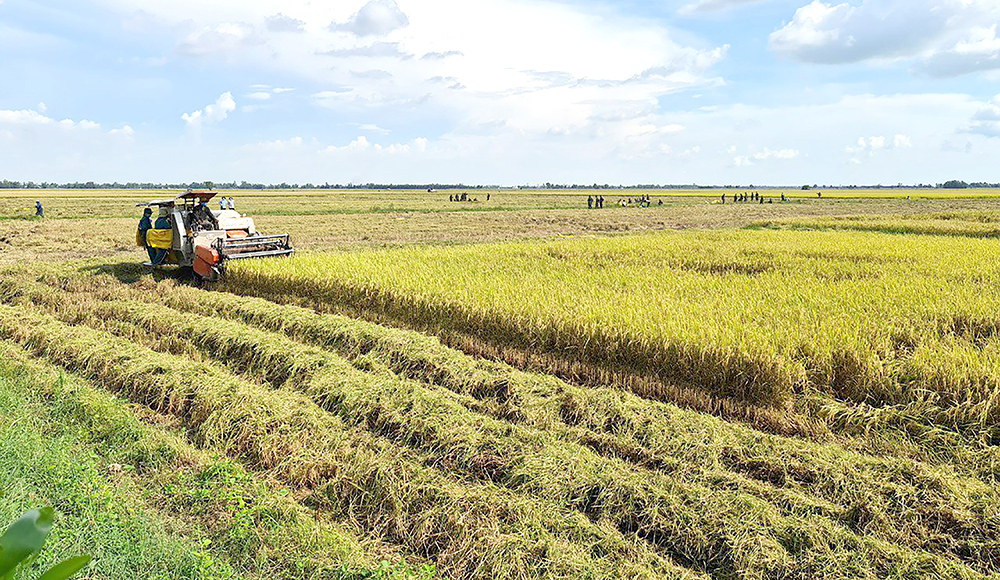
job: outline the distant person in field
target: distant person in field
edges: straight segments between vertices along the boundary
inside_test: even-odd
[[[587,202],[588,206],[588,209],[592,209],[593,207],[594,201],[593,196],[588,196]]]
[[[227,201],[224,196],[219,198],[219,203],[220,211],[224,211],[225,210],[227,205]]]
[[[235,211],[236,208],[234,199],[231,195],[228,199],[227,203],[228,205],[228,209]]]
[[[152,210],[148,207],[143,210],[143,216],[140,220],[137,233],[137,243],[146,249],[146,250],[151,263],[154,258],[154,249],[149,247],[146,240],[146,234],[153,226],[151,218]]]
[[[489,201],[491,196],[491,195],[492,194],[488,193],[487,192],[486,201]]]
[[[36,212],[35,216],[37,217],[44,218],[44,210],[42,204],[40,200],[36,200],[35,205]]]
[[[781,201],[783,202],[787,201],[787,197],[786,196],[782,191],[781,196]]]
[[[451,194],[449,194],[449,202],[453,202],[453,195]]]

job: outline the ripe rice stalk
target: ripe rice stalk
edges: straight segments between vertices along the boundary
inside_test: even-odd
[[[672,457],[671,470],[686,464],[723,466],[723,472],[709,470],[709,477],[727,480],[725,468],[768,483],[795,486],[851,509],[861,503],[886,515],[882,532],[895,537],[902,521],[918,526],[911,541],[915,545],[951,544],[951,550],[965,550],[971,540],[992,535],[989,513],[996,512],[996,497],[985,484],[903,461],[890,461],[847,453],[834,446],[817,446],[792,440],[750,434],[727,423],[688,413],[688,430],[677,428],[679,409],[662,408],[663,417],[650,413],[650,401],[632,401],[632,407],[623,407],[618,396],[597,397],[595,392],[540,377],[522,390],[531,406],[524,418],[547,431],[561,433],[561,437],[634,461],[661,462],[663,457]],[[405,438],[414,436],[402,418],[388,419],[396,408],[415,408],[413,401],[385,402],[392,394],[408,390],[406,385],[383,387],[383,394],[374,397],[380,406],[368,411],[373,395],[367,389],[372,380],[343,361],[319,351],[309,351],[292,342],[273,342],[269,336],[247,328],[133,303],[119,302],[97,306],[100,319],[136,320],[142,328],[154,329],[159,336],[190,335],[219,359],[234,362],[243,370],[284,382],[293,376],[319,401],[330,402],[330,389],[317,387],[322,377],[350,383],[345,377],[353,377],[354,385],[332,399],[352,423],[377,413],[392,435]],[[655,442],[654,453],[635,452],[634,445],[621,434],[636,430],[637,423],[657,430],[640,433],[638,439]],[[208,304],[210,310],[247,299],[213,296],[191,290],[191,303]],[[718,429],[730,431],[726,444],[701,447],[700,454],[691,453],[691,441],[719,437]],[[743,487],[773,502],[802,503],[802,499],[747,486]],[[928,488],[950,490],[929,510],[926,492],[914,486],[913,481],[923,481]],[[565,418],[567,405],[573,406],[574,423],[589,422],[589,430],[568,429],[554,417]],[[464,459],[476,474],[485,465],[496,465],[496,459]],[[447,422],[465,410],[445,410],[438,415],[447,419],[425,420],[420,424]],[[521,385],[530,375],[508,371],[508,381]],[[944,534],[934,533],[944,521],[952,522]],[[600,431],[611,425],[615,435],[602,437]],[[433,439],[453,451],[456,443]],[[547,400],[549,417],[538,419]],[[713,431],[696,435],[708,421]],[[552,392],[547,398],[537,396],[542,387]],[[454,469],[454,458],[446,454],[444,460]],[[426,426],[415,436],[427,439]],[[276,307],[280,312],[291,311],[292,307]],[[352,392],[363,393],[350,403]],[[739,446],[732,438],[741,437]],[[669,438],[662,431],[674,432]]]
[[[670,232],[625,238],[569,240],[298,256],[291,260],[237,263],[224,283],[229,290],[263,296],[295,294],[318,301],[326,308],[347,307],[438,333],[466,332],[491,342],[640,374],[650,369],[658,376],[700,386],[711,393],[753,403],[788,406],[795,391],[810,387],[849,401],[884,407],[931,399],[956,429],[976,424],[990,428],[1000,416],[1000,335],[964,336],[955,320],[986,321],[977,328],[990,328],[1000,305],[1000,245],[995,240],[929,236],[905,237],[871,233],[759,231]]]
[[[498,425],[489,430],[490,422],[463,417],[467,414],[456,404],[449,406],[438,398],[420,397],[421,391],[403,381],[374,381],[342,360],[280,340],[268,341],[269,336],[249,328],[190,315],[172,314],[165,309],[140,303],[116,302],[97,307],[101,316],[136,320],[140,325],[160,334],[188,334],[221,359],[240,361],[253,372],[264,372],[285,382],[292,378],[326,407],[339,413],[350,423],[364,422],[381,434],[391,436],[404,443],[420,442],[446,469],[463,471],[474,477],[509,485],[504,479],[514,478],[523,486],[541,478],[551,457],[563,455],[571,458],[566,465],[581,465],[581,452],[524,432],[513,438],[509,428]],[[578,486],[569,490],[547,487],[537,490],[545,497],[585,498],[592,517],[604,510],[614,513],[628,513],[651,499],[629,492],[627,471],[609,481],[587,479],[586,473],[615,473],[615,466],[591,456],[592,468],[584,463],[573,473],[564,478]],[[788,503],[794,511],[803,499],[766,490],[757,491],[773,502]],[[886,524],[882,530],[871,528],[870,532],[896,538],[896,528]],[[262,362],[265,367],[280,365],[282,370],[270,373],[250,360]],[[511,470],[503,465],[522,466],[515,477],[498,470]],[[637,524],[624,520],[616,524],[620,529],[637,528]],[[956,550],[970,542],[952,538],[950,542]],[[954,532],[969,535],[976,542],[974,532],[967,527]],[[477,425],[479,434],[470,439],[469,425]],[[654,475],[646,474],[646,485],[658,480]],[[816,505],[806,501],[805,510],[815,509]],[[410,409],[404,415],[397,409]]]
[[[222,450],[297,485],[335,484],[338,515],[350,521],[380,522],[370,530],[381,539],[406,546],[415,553],[432,558],[444,574],[456,578],[537,577],[580,575],[599,577],[686,577],[692,574],[634,542],[592,524],[583,516],[568,513],[541,499],[526,500],[489,486],[466,486],[442,478],[435,470],[419,466],[415,456],[382,441],[347,430],[338,418],[323,412],[297,394],[284,390],[267,391],[206,365],[156,353],[85,327],[70,327],[47,316],[0,305],[0,330],[30,350],[141,403],[185,418],[201,444]],[[460,506],[462,518],[429,519],[431,506]],[[561,539],[571,533],[573,541]],[[467,560],[475,555],[475,566]]]

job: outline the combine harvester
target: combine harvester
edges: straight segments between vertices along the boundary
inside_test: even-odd
[[[169,221],[169,228],[151,229],[147,231],[145,240],[137,239],[138,245],[158,250],[161,260],[146,262],[147,266],[159,266],[165,264],[176,264],[183,268],[191,268],[202,280],[213,281],[218,279],[224,274],[226,262],[230,260],[263,257],[288,256],[296,251],[291,247],[289,234],[262,235],[257,232],[254,220],[233,210],[211,210],[207,203],[218,194],[214,190],[189,190],[183,194],[171,200],[153,201],[136,206],[154,208],[152,219],[160,222],[164,217]]]

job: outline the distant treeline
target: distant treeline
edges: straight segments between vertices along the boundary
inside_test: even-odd
[[[630,185],[592,184],[559,184],[547,182],[543,184],[514,186],[450,184],[386,184],[372,183],[354,184],[273,183],[229,182],[151,183],[129,182],[100,183],[91,181],[66,183],[0,180],[0,189],[83,189],[170,190],[198,189],[255,190],[321,190],[325,189],[338,190],[439,190],[520,189],[524,190],[595,189],[728,189],[790,189],[786,186],[727,185],[669,184],[638,184]],[[969,183],[959,180],[951,180],[940,184],[890,185],[802,185],[801,189],[941,189],[1000,188],[1000,183],[976,182]]]

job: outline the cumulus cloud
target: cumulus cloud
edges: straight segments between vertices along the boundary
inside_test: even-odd
[[[181,55],[193,57],[203,57],[214,54],[239,52],[256,45],[260,44],[261,40],[254,32],[252,27],[243,23],[226,22],[217,25],[205,27],[189,34],[178,43],[177,50]]]
[[[217,123],[227,118],[229,114],[236,109],[236,103],[232,96],[231,92],[225,92],[215,102],[191,113],[185,113],[180,117],[186,122],[189,127],[197,128],[207,124]]]
[[[280,139],[269,141],[264,141],[249,145],[246,145],[242,148],[247,151],[256,152],[264,152],[275,153],[301,149],[303,145],[304,141],[302,137],[298,136],[283,140]]]
[[[887,58],[911,55],[925,47],[947,29],[947,17],[938,0],[868,0],[858,7],[845,3],[833,5],[817,0],[797,10],[791,22],[770,36],[770,46],[778,52],[802,61],[821,63],[845,63],[877,58]]]
[[[978,134],[989,137],[1000,137],[1000,94],[992,99],[981,107],[973,116],[967,132]]]
[[[108,132],[111,135],[118,135],[128,137],[132,137],[135,133],[134,129],[130,125],[125,125],[117,129],[113,129]]]
[[[973,27],[964,37],[959,39],[955,43],[929,55],[916,67],[918,71],[937,77],[948,77],[1000,68],[1000,39],[997,35],[997,23],[987,27]]]
[[[0,125],[18,126],[23,127],[52,125],[63,128],[73,128],[85,130],[100,129],[100,124],[86,119],[75,121],[71,119],[63,119],[58,121],[43,114],[45,109],[44,103],[39,103],[39,110],[32,109],[12,110],[0,110]]]
[[[799,157],[800,151],[788,148],[774,150],[766,147],[762,150],[747,156],[738,156],[733,159],[734,164],[738,167],[754,166],[758,161],[777,160],[791,160]]]
[[[341,23],[334,23],[329,26],[331,31],[346,31],[360,37],[369,36],[383,36],[398,29],[406,27],[409,23],[409,19],[398,6],[394,0],[371,0],[345,22]]]
[[[280,13],[269,17],[265,21],[265,26],[268,31],[277,33],[288,32],[294,33],[304,31],[305,23],[304,21],[284,15]]]
[[[29,109],[22,110],[0,110],[0,124],[16,124],[20,125],[29,124],[45,124],[52,123],[53,119],[47,117],[38,111]]]
[[[896,134],[891,137],[880,135],[868,137],[859,137],[855,144],[845,147],[845,151],[850,155],[849,163],[853,165],[858,165],[862,164],[861,156],[874,157],[880,152],[885,151],[913,148],[912,138],[908,135],[904,134]]]
[[[770,35],[769,44],[775,52],[799,61],[826,64],[851,63],[876,60],[887,61],[899,60],[912,62],[915,71],[932,76],[951,76],[1000,68],[1000,40],[995,32],[1000,18],[1000,4],[990,0],[865,0],[859,5],[814,0],[796,11],[792,20]]]
[[[460,56],[464,56],[460,51],[450,50],[451,51],[437,52],[430,52],[425,54],[420,58],[423,60],[442,60],[451,57]]]
[[[335,155],[349,153],[371,153],[379,155],[401,155],[410,153],[414,151],[420,152],[426,150],[428,142],[426,138],[419,137],[408,143],[396,143],[385,145],[370,142],[366,136],[359,136],[346,145],[342,146],[331,145],[321,150],[321,153]]]

